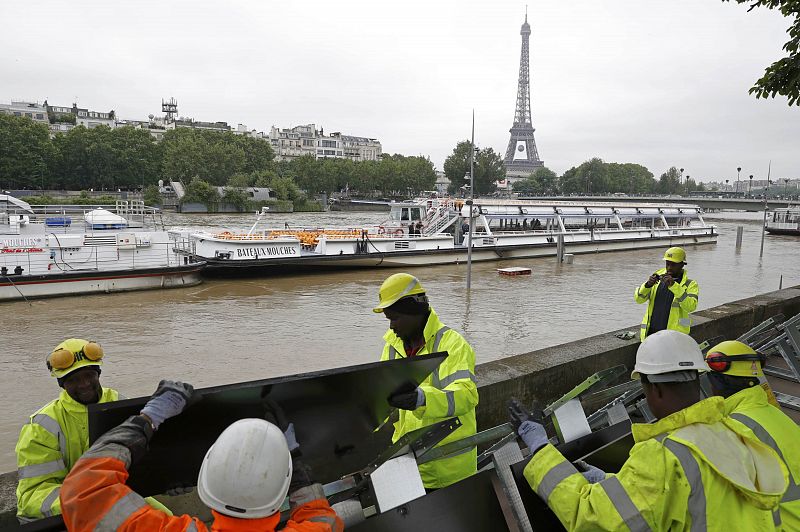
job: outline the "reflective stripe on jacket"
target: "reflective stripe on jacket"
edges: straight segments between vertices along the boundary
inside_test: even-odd
[[[122,442],[128,442],[132,447],[141,446],[141,453],[149,437],[143,425],[129,420],[108,432],[96,442],[77,463],[64,481],[60,495],[64,520],[68,530],[84,531],[101,530],[138,531],[138,530],[175,532],[180,531],[207,532],[207,528],[202,521],[187,515],[171,516],[149,506],[145,500],[126,485],[131,458],[131,450]],[[296,491],[290,498],[292,502],[291,519],[283,530],[302,532],[342,532],[343,524],[325,499],[321,485],[317,484]],[[275,531],[280,521],[280,512],[261,519],[237,519],[211,511],[215,519],[211,531]]]
[[[395,424],[393,443],[407,433],[457,415],[463,425],[438,444],[442,445],[474,435],[476,431],[475,407],[478,403],[478,393],[475,381],[475,355],[473,349],[461,335],[443,324],[432,308],[423,333],[425,344],[414,356],[421,356],[440,351],[448,351],[448,356],[432,374],[419,385],[425,395],[425,405],[413,411],[399,410],[399,419]],[[477,448],[473,447],[459,455],[422,464],[419,468],[425,488],[441,488],[475,474],[477,469]],[[406,357],[403,341],[390,329],[384,336],[385,343],[381,361]]]
[[[780,513],[783,530],[800,530],[800,472],[800,427],[779,409],[769,404],[768,397],[762,386],[755,386],[736,393],[725,399],[725,414],[749,428],[757,438],[769,446],[781,456],[789,471],[789,486],[780,503]]]
[[[30,417],[29,422],[22,427],[16,447],[18,469],[17,502],[17,516],[24,520],[36,519],[60,514],[59,489],[68,472],[89,446],[87,406],[77,402],[63,389],[59,397],[43,407]],[[104,403],[118,400],[118,394],[114,389],[103,388],[99,403]]]
[[[711,530],[730,532],[736,530],[774,530],[779,528],[780,517],[776,509],[787,486],[787,470],[774,451],[760,441],[747,429],[725,417],[722,398],[712,397],[671,415],[651,425],[633,424],[634,446],[618,474],[608,474],[605,480],[592,485],[549,443],[531,459],[524,472],[529,484],[549,506],[568,530],[626,530],[639,531],[684,530],[688,531]]]
[[[697,309],[699,294],[699,286],[695,280],[688,278],[687,273],[684,269],[680,282],[675,282],[668,288],[674,295],[668,319],[667,328],[688,334],[692,323],[690,313]],[[654,305],[656,293],[661,281],[648,288],[645,282],[636,289],[634,296],[637,305],[648,301],[648,307],[643,318],[640,328],[640,339],[644,340],[646,338]],[[654,272],[659,275],[666,273],[666,267]]]

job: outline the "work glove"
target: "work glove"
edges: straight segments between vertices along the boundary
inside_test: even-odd
[[[510,421],[516,432],[522,439],[531,452],[533,454],[549,442],[546,432],[543,425],[537,421],[533,413],[524,408],[522,404],[516,399],[512,399],[508,405],[508,409]]]
[[[588,482],[592,483],[596,483],[601,481],[606,478],[606,473],[597,467],[593,466],[582,460],[578,460],[573,463],[581,472]]]
[[[168,419],[180,414],[185,408],[194,395],[194,388],[189,384],[178,381],[161,380],[156,390],[140,413],[146,415],[152,422],[153,428],[157,430],[161,423]]]
[[[264,419],[275,425],[284,432],[284,436],[286,440],[289,451],[293,453],[299,449],[299,444],[297,440],[294,425],[287,420],[285,413],[281,406],[271,398],[268,397],[264,399],[265,411]]]
[[[425,396],[423,391],[417,386],[411,382],[407,382],[398,387],[387,399],[389,405],[400,409],[413,411],[425,404]]]

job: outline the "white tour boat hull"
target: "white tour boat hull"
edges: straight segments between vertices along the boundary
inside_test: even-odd
[[[200,273],[206,264],[175,249],[168,232],[153,224],[153,229],[145,230],[146,212],[142,202],[118,202],[114,212],[100,208],[84,213],[85,224],[72,224],[71,220],[81,212],[61,207],[61,213],[45,207],[37,212],[28,204],[9,196],[0,196],[0,302],[9,300],[191,286],[202,282]],[[133,220],[141,230],[132,229],[128,219],[117,213],[126,214],[139,220]],[[121,230],[97,229],[99,227],[124,226]]]
[[[0,301],[106,293],[154,289],[189,287],[202,283],[201,271],[206,263],[200,262],[181,267],[174,267],[167,271],[163,269],[129,271],[131,270],[92,272],[85,272],[78,274],[33,275],[29,276],[0,276]]]
[[[249,232],[171,232],[175,247],[198,259],[208,261],[208,273],[227,273],[289,271],[312,268],[354,268],[422,266],[463,263],[468,259],[463,232],[469,232],[469,208],[449,200],[446,204],[410,203],[393,205],[392,218],[383,225],[373,228],[308,229],[255,231],[258,219]],[[488,200],[474,207],[472,241],[472,260],[479,262],[552,256],[557,254],[558,240],[563,239],[564,253],[577,254],[714,243],[718,237],[715,227],[706,225],[697,206],[643,204],[639,206],[614,207],[607,204],[576,205],[570,202],[550,203]]]

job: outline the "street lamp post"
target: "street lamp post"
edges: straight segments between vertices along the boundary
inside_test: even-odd
[[[788,198],[788,183],[790,179],[788,178],[784,178],[785,185],[785,189],[784,194],[785,199]]]
[[[685,184],[687,192],[687,196],[689,195],[688,190],[688,182],[690,178],[690,175],[687,174],[686,176],[686,180]]]
[[[749,181],[748,196],[752,196],[752,183],[754,176],[751,174],[749,177]]]
[[[728,186],[728,184],[730,180],[728,179],[725,180],[726,186],[726,192],[728,192],[727,188]]]
[[[739,191],[739,187],[740,177],[741,167],[737,167],[737,173],[736,192],[737,194]]]
[[[683,182],[683,176],[684,168],[680,168],[679,171],[680,171],[679,184],[682,182]],[[688,190],[688,184],[687,186],[687,192]],[[687,177],[687,181],[688,183],[688,179]]]

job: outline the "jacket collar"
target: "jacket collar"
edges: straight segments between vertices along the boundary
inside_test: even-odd
[[[88,412],[88,408],[87,405],[82,404],[73,399],[67,392],[65,389],[62,389],[59,396],[59,402],[66,411],[72,414],[84,414]],[[104,399],[108,396],[110,389],[101,386],[101,393],[99,402],[105,402]]]
[[[724,399],[724,411],[725,415],[729,415],[733,412],[737,410],[767,406],[769,404],[765,390],[761,386],[757,385],[738,392]]]
[[[664,433],[669,433],[693,423],[704,423],[709,424],[721,421],[724,415],[724,400],[720,397],[711,397],[698,402],[651,424],[636,423],[632,425],[632,433],[636,444]]]

